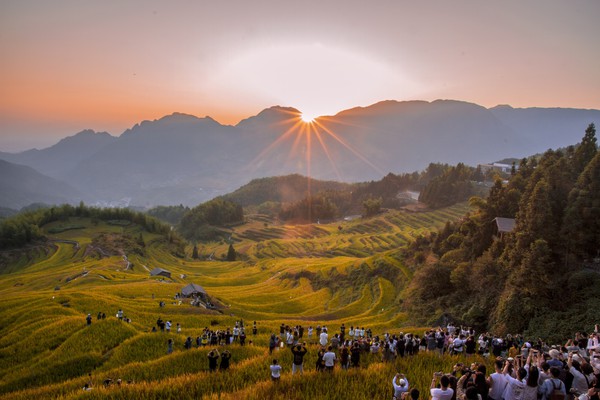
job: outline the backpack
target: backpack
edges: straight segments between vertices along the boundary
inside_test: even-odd
[[[550,393],[548,400],[564,400],[566,399],[566,395],[560,390],[562,386],[562,381],[559,381],[559,383],[558,387],[555,385],[554,380],[551,379],[551,384],[552,382],[553,389]]]

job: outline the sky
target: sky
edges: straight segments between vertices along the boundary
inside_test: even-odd
[[[460,0],[372,0],[368,1],[342,0],[239,0],[156,1],[88,0],[0,0],[0,152],[45,147],[87,128],[118,135],[142,120],[152,120],[176,112],[211,117],[223,124],[234,124],[273,105],[290,106],[313,116],[330,115],[355,106],[366,106],[382,100],[416,100],[457,99],[490,107],[505,103],[517,107],[563,107],[600,109],[600,0],[514,0],[492,1]]]

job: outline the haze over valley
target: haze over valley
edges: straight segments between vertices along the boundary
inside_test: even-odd
[[[191,206],[232,191],[256,178],[297,173],[319,179],[355,182],[378,180],[388,173],[404,173],[424,170],[429,163],[465,164],[475,166],[508,158],[517,159],[575,143],[589,123],[600,120],[600,110],[547,108],[514,109],[508,106],[498,106],[490,109],[470,103],[450,100],[431,101],[383,101],[369,106],[349,109],[332,116],[323,116],[310,123],[301,121],[301,112],[294,108],[273,106],[232,126],[223,125],[211,118],[175,113],[153,121],[143,121],[115,137],[105,132],[84,131],[63,139],[51,147],[17,153],[0,153],[0,158],[10,163],[27,166],[51,180],[58,180],[65,189],[56,192],[43,185],[24,188],[34,171],[0,165],[0,173],[3,197],[0,206],[17,209],[34,202],[55,203],[84,201],[89,204],[146,207],[181,204]]]

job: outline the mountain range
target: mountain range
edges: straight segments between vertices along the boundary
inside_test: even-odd
[[[353,182],[379,179],[389,172],[399,173],[421,170],[432,162],[475,165],[505,158],[518,158],[577,143],[590,123],[600,121],[600,110],[549,108],[513,108],[509,106],[486,108],[472,103],[450,100],[430,101],[383,101],[369,106],[349,109],[332,116],[318,117],[314,123],[300,122],[300,111],[289,107],[273,106],[233,126],[221,124],[211,118],[175,113],[153,121],[143,121],[116,137],[104,132],[84,131],[63,139],[51,147],[17,153],[0,153],[0,180],[2,187],[0,206],[18,208],[34,201],[53,203],[68,201],[99,205],[142,206],[182,204],[192,206],[221,194],[229,193],[254,178],[300,173],[320,179]]]

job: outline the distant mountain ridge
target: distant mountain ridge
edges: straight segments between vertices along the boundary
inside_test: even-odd
[[[476,104],[453,100],[419,101],[401,101],[387,100],[369,106],[349,109],[332,116],[319,117],[316,124],[308,125],[300,121],[300,111],[291,107],[270,107],[234,126],[223,125],[209,117],[200,118],[189,114],[174,113],[153,121],[144,121],[123,132],[119,137],[87,130],[62,140],[49,148],[18,153],[0,153],[0,158],[15,164],[27,165],[52,178],[67,182],[81,193],[87,203],[146,206],[180,204],[192,206],[222,194],[228,193],[256,178],[298,173],[319,179],[346,182],[377,180],[389,172],[398,173],[423,170],[430,162],[478,164],[511,157],[518,158],[577,143],[589,123],[600,121],[600,110],[545,108],[516,109],[509,106],[499,106],[488,109]]]
[[[38,202],[43,202],[51,204],[59,204],[69,202],[74,202],[84,197],[77,190],[66,183],[42,174],[30,167],[14,164],[0,159],[0,204],[4,207],[16,210],[20,210],[23,206]]]

